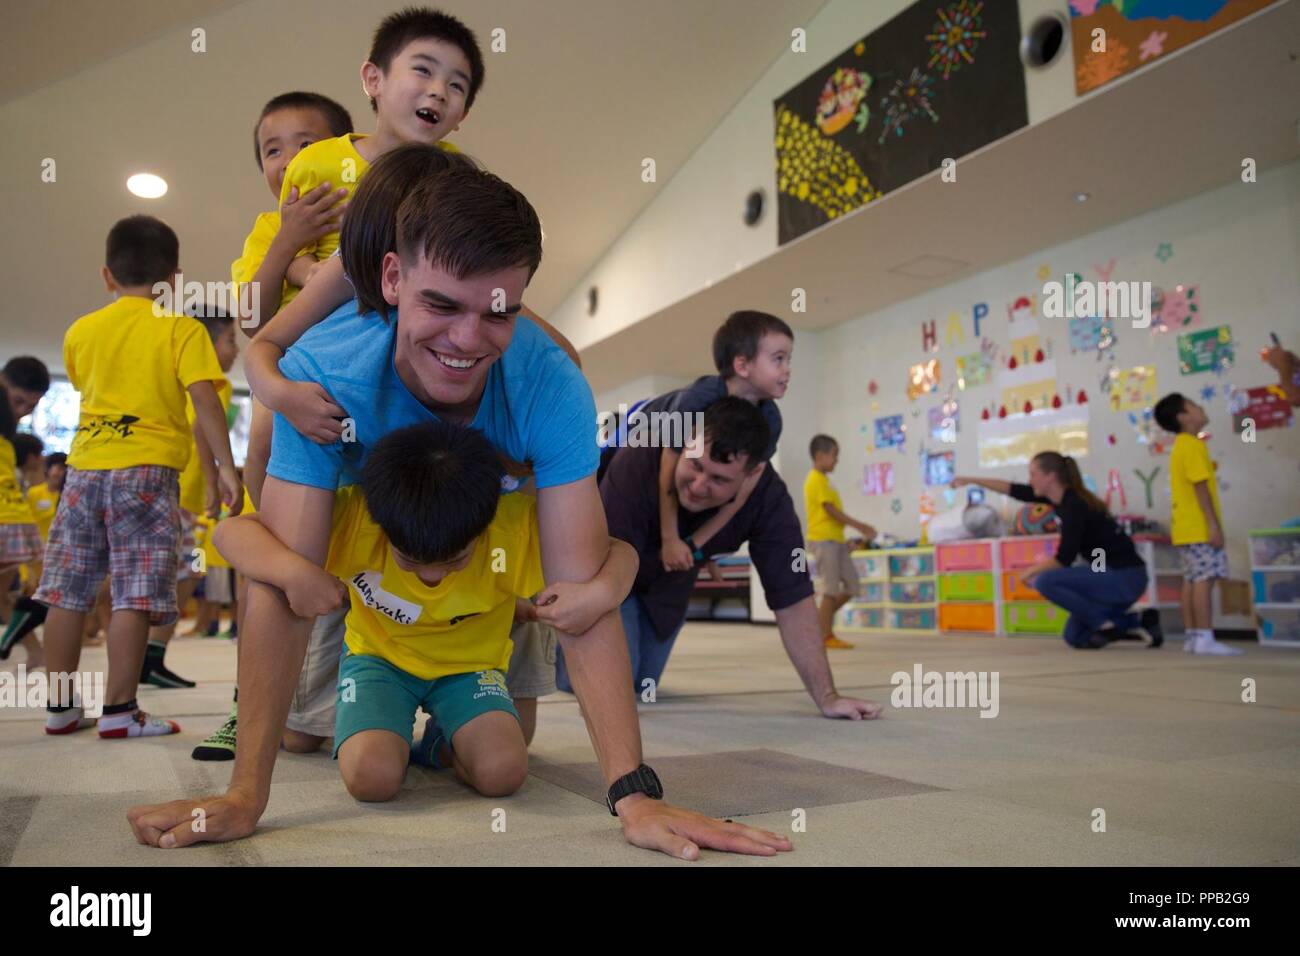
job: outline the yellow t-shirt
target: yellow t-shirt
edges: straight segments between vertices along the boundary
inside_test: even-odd
[[[221,516],[215,520],[202,513],[196,513],[195,537],[196,545],[203,553],[205,566],[209,568],[228,568],[233,567],[217,548],[213,540],[213,531],[218,523],[229,516],[228,510],[223,504]],[[247,488],[245,486],[241,515],[252,514],[256,512]]]
[[[286,201],[292,188],[296,186],[300,197],[325,182],[329,182],[333,189],[347,189],[348,201],[370,164],[356,149],[355,142],[366,137],[361,134],[346,134],[339,137],[318,141],[300,151],[291,161],[285,171],[280,197],[281,207]],[[334,253],[339,244],[339,233],[335,231],[326,235],[300,252],[314,254],[317,260],[324,260]],[[449,152],[460,152],[455,146],[448,142],[439,142],[438,147]]]
[[[35,524],[33,512],[22,490],[18,475],[16,451],[11,441],[0,436],[0,525],[22,525]]]
[[[188,511],[196,514],[204,510],[206,485],[197,455],[192,444],[192,452],[180,476],[180,507]],[[223,379],[215,385],[224,412],[229,409],[233,391],[233,387],[228,380]],[[192,401],[186,392],[186,419],[192,438],[195,419],[195,413]]]
[[[66,464],[80,470],[105,470],[153,464],[182,470],[190,456],[192,437],[185,417],[186,391],[193,383],[225,379],[205,327],[191,317],[168,315],[154,316],[152,299],[124,295],[111,304],[76,320],[65,335],[63,353],[68,379],[80,393],[80,419]]]
[[[30,488],[27,493],[27,500],[33,514],[40,535],[43,541],[48,540],[49,530],[56,513],[60,495],[49,488],[48,484],[43,482]]]
[[[808,524],[807,536],[810,541],[844,541],[844,524],[835,520],[823,509],[823,504],[830,503],[842,511],[842,504],[838,492],[831,484],[826,474],[814,468],[810,472],[805,481],[804,493]]]
[[[346,642],[351,653],[377,656],[420,679],[431,680],[448,675],[507,668],[513,647],[509,638],[517,596],[529,597],[543,587],[534,497],[517,493],[502,495],[493,521],[477,542],[469,564],[431,587],[397,565],[387,538],[367,512],[360,486],[352,485],[339,490],[335,501],[330,551],[324,568],[347,583],[353,600],[346,621]]]
[[[1172,504],[1171,537],[1173,545],[1182,545],[1209,542],[1209,530],[1207,521],[1195,494],[1194,485],[1203,481],[1207,483],[1216,518],[1222,528],[1222,519],[1216,479],[1216,467],[1204,442],[1187,433],[1180,433],[1175,438],[1170,455],[1170,488]]]
[[[235,284],[237,295],[242,295],[241,289],[244,284],[251,282],[264,261],[272,242],[280,229],[280,215],[278,211],[262,212],[257,216],[252,230],[245,240],[241,257],[233,262],[231,267],[232,279]],[[289,303],[301,290],[282,279],[280,308]]]

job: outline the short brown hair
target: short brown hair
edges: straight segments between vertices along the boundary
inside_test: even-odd
[[[340,235],[340,251],[345,271],[355,290],[360,312],[374,311],[386,318],[388,306],[382,294],[381,273],[385,254],[397,251],[397,216],[404,197],[412,193],[420,183],[441,175],[454,168],[477,169],[477,163],[463,153],[453,153],[436,146],[413,143],[400,146],[385,154],[369,167],[350,200],[348,215],[344,217]]]
[[[527,266],[530,281],[542,258],[542,239],[540,221],[529,200],[507,182],[482,169],[457,168],[421,182],[401,203],[397,217],[397,251],[404,263],[412,263],[419,254],[461,279],[514,267]]]
[[[774,333],[785,335],[793,341],[794,335],[789,325],[781,319],[771,314],[752,310],[743,310],[732,313],[716,331],[713,341],[713,352],[717,370],[724,380],[735,376],[734,359],[740,355],[751,361],[757,356],[763,335]]]

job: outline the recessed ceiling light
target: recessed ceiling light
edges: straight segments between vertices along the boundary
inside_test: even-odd
[[[133,194],[142,198],[152,199],[161,197],[167,192],[168,186],[165,180],[158,176],[148,173],[138,173],[130,177],[127,181],[127,188]]]
[[[1077,203],[1082,203],[1087,202],[1090,198],[1090,193],[1084,192],[1079,192],[1075,194],[1074,198]]]

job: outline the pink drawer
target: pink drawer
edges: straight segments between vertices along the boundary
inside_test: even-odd
[[[968,541],[962,542],[941,543],[936,546],[936,558],[939,571],[990,570],[994,561],[991,542]]]
[[[1002,539],[999,543],[1002,570],[1014,570],[1026,568],[1056,553],[1060,542],[1056,535]]]

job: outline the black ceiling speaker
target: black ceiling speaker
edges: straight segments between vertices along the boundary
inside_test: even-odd
[[[744,221],[746,225],[753,226],[761,219],[764,205],[764,195],[762,190],[754,190],[746,197],[744,215]]]
[[[593,316],[596,314],[598,306],[598,291],[597,287],[593,286],[588,289],[587,301],[587,306],[588,314]]]
[[[1021,41],[1020,55],[1024,65],[1035,70],[1047,67],[1059,57],[1064,47],[1068,27],[1064,18],[1058,12],[1039,17],[1031,25]]]

